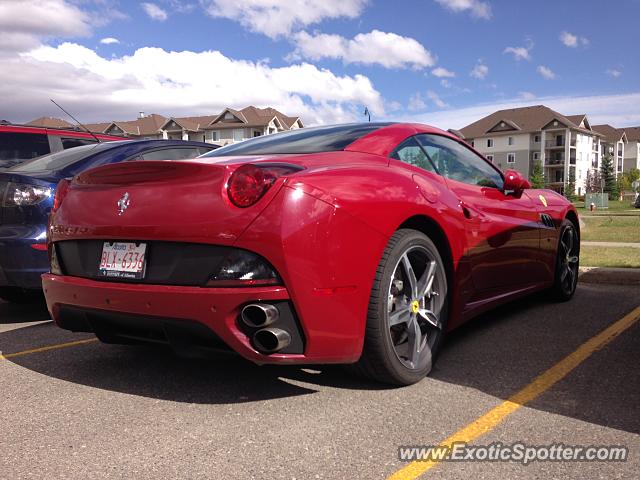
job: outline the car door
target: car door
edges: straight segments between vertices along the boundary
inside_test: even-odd
[[[460,206],[466,219],[465,231],[468,257],[471,265],[474,286],[479,292],[512,290],[541,281],[543,276],[539,255],[540,237],[538,212],[528,196],[503,191],[504,180],[502,175],[494,166],[463,143],[441,135],[422,134],[415,137],[425,150],[440,175],[444,177],[448,187],[460,200]]]

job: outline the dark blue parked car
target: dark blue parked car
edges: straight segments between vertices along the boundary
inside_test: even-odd
[[[0,210],[0,298],[13,302],[23,302],[38,298],[41,293],[40,275],[49,268],[46,240],[48,215],[52,207],[56,185],[62,179],[72,177],[87,169],[110,163],[138,160],[175,160],[193,158],[217,148],[217,146],[200,142],[169,140],[141,140],[137,141],[118,141],[82,146],[40,157],[0,172],[0,198],[2,202]]]

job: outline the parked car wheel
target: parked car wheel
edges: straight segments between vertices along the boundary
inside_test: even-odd
[[[44,302],[44,297],[42,291],[26,289],[18,287],[0,287],[0,298],[7,302],[19,304],[39,303]]]
[[[554,282],[552,289],[554,296],[561,301],[566,301],[572,298],[575,292],[577,286],[579,266],[579,249],[580,251],[579,239],[576,228],[571,221],[566,219],[562,221],[559,239]]]
[[[434,359],[442,340],[447,320],[447,276],[442,259],[434,243],[422,233],[414,230],[401,229],[392,236],[385,250],[377,270],[370,299],[363,352],[360,361],[353,367],[356,372],[378,381],[400,385],[408,385],[419,381],[430,372]]]

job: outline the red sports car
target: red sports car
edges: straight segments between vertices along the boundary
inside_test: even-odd
[[[93,168],[58,186],[49,230],[51,273],[42,276],[50,314],[60,327],[74,331],[94,332],[100,340],[111,343],[146,341],[165,343],[186,354],[209,348],[230,348],[255,363],[320,364],[333,363],[352,364],[355,371],[386,383],[411,384],[428,374],[445,332],[490,308],[538,290],[547,290],[562,301],[573,297],[577,281],[579,250],[579,224],[575,209],[565,198],[550,190],[534,190],[517,171],[503,173],[463,141],[441,130],[418,124],[368,123],[302,129],[253,139],[219,149],[194,160],[171,162],[132,162]]]

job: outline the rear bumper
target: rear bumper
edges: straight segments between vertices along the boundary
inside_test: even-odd
[[[1,225],[0,230],[0,286],[12,286],[38,290],[42,288],[41,275],[49,270],[49,263],[47,251],[34,249],[31,245],[38,244],[43,245],[44,239],[39,239],[46,227]]]
[[[244,305],[258,301],[276,304],[283,301],[289,304],[289,295],[285,287],[229,288],[210,288],[131,284],[103,282],[74,277],[43,274],[42,279],[49,310],[55,322],[63,328],[76,331],[96,331],[101,322],[154,332],[177,331],[181,334],[197,336],[198,341],[196,346],[219,348],[223,345],[230,348],[245,358],[256,363],[332,363],[348,361],[348,359],[317,353],[311,357],[305,353],[278,353],[266,355],[260,353],[251,345],[250,332],[239,322],[240,310]],[[162,342],[174,345],[172,337],[168,335]]]

